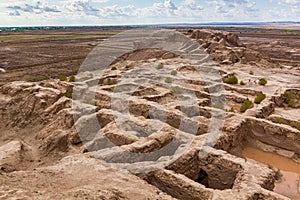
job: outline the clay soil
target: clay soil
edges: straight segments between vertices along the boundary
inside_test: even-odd
[[[26,81],[32,81],[41,79],[54,78],[64,75],[68,76],[76,74],[80,66],[88,54],[95,46],[105,39],[125,30],[126,29],[110,29],[90,28],[72,29],[71,29],[16,32],[4,32],[0,33],[0,68],[4,68],[7,72],[0,75],[0,85],[10,82],[23,80]],[[300,30],[279,30],[281,29],[259,29],[237,28],[226,28],[226,31],[232,32],[239,35],[242,42],[249,48],[255,50],[268,56],[273,60],[282,64],[300,68]]]
[[[63,30],[36,31],[14,32],[6,32],[0,33],[0,67],[5,69],[8,72],[0,75],[0,85],[2,85],[9,82],[22,80],[27,81],[43,78],[56,78],[63,75],[72,75],[76,73],[81,64],[89,53],[98,43],[122,30],[112,29],[65,29]]]

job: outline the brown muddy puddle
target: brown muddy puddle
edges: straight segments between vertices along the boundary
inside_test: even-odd
[[[246,147],[243,151],[243,156],[250,159],[272,166],[276,168],[280,169],[282,175],[281,180],[277,181],[275,185],[274,191],[279,194],[286,196],[294,200],[300,200],[300,164],[297,163],[285,157],[272,153],[267,152],[254,148],[250,147]]]

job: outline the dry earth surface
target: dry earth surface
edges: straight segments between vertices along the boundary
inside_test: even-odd
[[[93,47],[106,37],[116,33],[107,30],[98,32],[91,30],[87,33],[73,32],[53,32],[49,35],[39,32],[23,34],[1,34],[1,66],[8,72],[0,74],[0,123],[0,199],[189,199],[281,199],[300,199],[300,78],[299,57],[300,45],[297,41],[298,35],[284,35],[279,31],[255,34],[235,30],[230,32],[211,30],[191,30],[184,29],[178,30],[199,44],[215,62],[217,66],[203,64],[200,72],[187,60],[176,54],[155,49],[145,49],[129,53],[119,58],[107,69],[93,90],[95,94],[95,99],[87,99],[82,103],[72,99],[73,89],[79,85],[83,91],[89,91],[88,85],[95,79],[92,74],[72,82],[58,80],[58,76],[75,74],[83,60]],[[162,168],[147,172],[135,171],[124,163],[126,170],[112,168],[104,161],[123,159],[127,154],[122,151],[116,151],[115,145],[127,151],[141,154],[155,151],[175,142],[173,153],[179,153],[192,134],[192,142],[183,153],[172,162]],[[209,122],[214,118],[224,115],[224,125],[219,130],[217,140],[210,146],[205,142],[210,136]],[[121,112],[118,106],[112,103],[113,98],[120,99],[127,93],[132,94],[128,98],[128,110],[131,117]],[[241,107],[247,100],[251,101],[265,93],[265,98],[259,103],[250,104],[249,109],[241,113]],[[204,77],[208,77],[213,69],[218,69],[219,79],[208,82]],[[162,129],[152,134],[146,127],[152,124],[161,125]],[[157,82],[141,82],[138,75],[144,73]],[[146,168],[154,162],[142,160],[137,166]],[[186,91],[193,93],[196,104],[190,104]],[[83,115],[78,115],[74,106],[82,105]],[[226,103],[215,103],[212,98],[221,99],[226,96]],[[93,130],[94,118],[101,126],[100,130]],[[38,76],[45,76],[48,80],[36,81]],[[177,102],[181,97],[187,100],[184,105]],[[259,79],[266,79],[267,83],[263,85],[259,84]],[[220,86],[225,89],[222,95],[218,93]],[[123,121],[116,120],[116,116],[125,117]],[[153,161],[168,159],[173,155],[168,156]],[[237,84],[231,81],[234,77],[238,78]],[[164,112],[166,116],[159,116]],[[157,115],[153,115],[153,109]]]

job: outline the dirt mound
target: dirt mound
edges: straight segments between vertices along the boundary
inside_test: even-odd
[[[209,42],[213,43],[217,43],[221,44],[225,46],[234,47],[238,47],[243,46],[237,35],[228,32],[212,30],[208,30],[202,29],[204,30],[197,30],[192,32],[191,37],[194,39],[196,39],[201,42],[202,41],[206,43],[210,43]]]
[[[255,65],[261,67],[269,67],[271,68],[276,67],[280,67],[274,63],[266,56],[256,51],[246,48],[240,40],[238,35],[231,33],[223,31],[207,30],[203,29],[201,30],[196,30],[188,32],[191,38],[195,39],[201,44],[217,63],[226,64],[250,64]]]
[[[1,125],[1,131],[3,135],[0,145],[4,145],[0,148],[7,149],[13,149],[8,152],[3,150],[4,154],[1,163],[2,170],[9,171],[31,169],[35,166],[40,166],[54,162],[63,157],[70,151],[69,137],[72,131],[73,121],[73,117],[71,109],[71,99],[66,97],[66,94],[71,93],[72,89],[72,85],[66,82],[54,81],[39,82],[41,83],[15,82],[6,85],[0,88],[0,99],[1,103],[0,108],[1,113],[0,117]],[[12,160],[7,160],[8,156]]]
[[[115,60],[112,64],[112,65],[119,62],[124,61],[137,61],[153,59],[169,59],[179,57],[179,56],[171,52],[164,51],[157,49],[139,49],[125,54]]]
[[[95,199],[112,200],[110,199],[127,200],[131,199],[144,200],[146,196],[148,199],[167,200],[174,199],[137,177],[125,172],[122,172],[105,167],[100,161],[83,155],[73,155],[73,156],[64,158],[64,159],[55,165],[50,167],[38,168],[33,171],[23,171],[6,174],[0,174],[0,198],[3,199],[65,199]]]

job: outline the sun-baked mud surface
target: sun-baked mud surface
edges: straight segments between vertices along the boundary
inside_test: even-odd
[[[209,62],[194,64],[176,54],[155,49],[144,49],[126,54],[111,65],[98,80],[93,73],[86,72],[84,76],[76,76],[76,82],[61,81],[56,78],[37,82],[11,82],[0,87],[0,185],[0,198],[57,199],[226,199],[297,199],[300,190],[293,183],[297,182],[297,176],[292,176],[286,167],[281,173],[280,166],[266,165],[273,163],[255,161],[245,154],[245,149],[252,148],[282,156],[296,165],[300,162],[300,142],[299,111],[300,105],[299,68],[295,66],[287,66],[252,48],[236,35],[227,32],[207,30],[182,30],[181,32],[199,44],[215,62],[214,66]],[[211,137],[213,128],[209,126],[212,119],[225,123],[218,130],[218,137],[212,142],[207,142]],[[79,88],[83,96],[92,91],[96,94],[94,99],[84,98],[80,101],[73,97],[75,88]],[[253,103],[245,112],[241,109],[247,101],[252,101],[263,94],[265,95],[261,102]],[[152,170],[141,170],[165,160],[173,161]],[[106,162],[117,162],[123,170],[113,169]],[[158,151],[164,147],[168,149],[168,154]],[[150,158],[144,159],[143,154],[151,152]],[[132,157],[127,152],[138,153],[139,156]],[[6,76],[14,74],[8,67]],[[191,47],[191,43],[183,43],[185,48]],[[260,79],[265,79],[267,83],[262,85]],[[234,76],[238,79],[237,83],[232,82]],[[96,82],[96,87],[87,87]],[[212,79],[207,79],[216,71]],[[187,141],[193,141],[187,146]],[[101,126],[94,126],[96,122]],[[115,146],[121,147],[125,152]],[[226,101],[222,101],[225,95]]]

